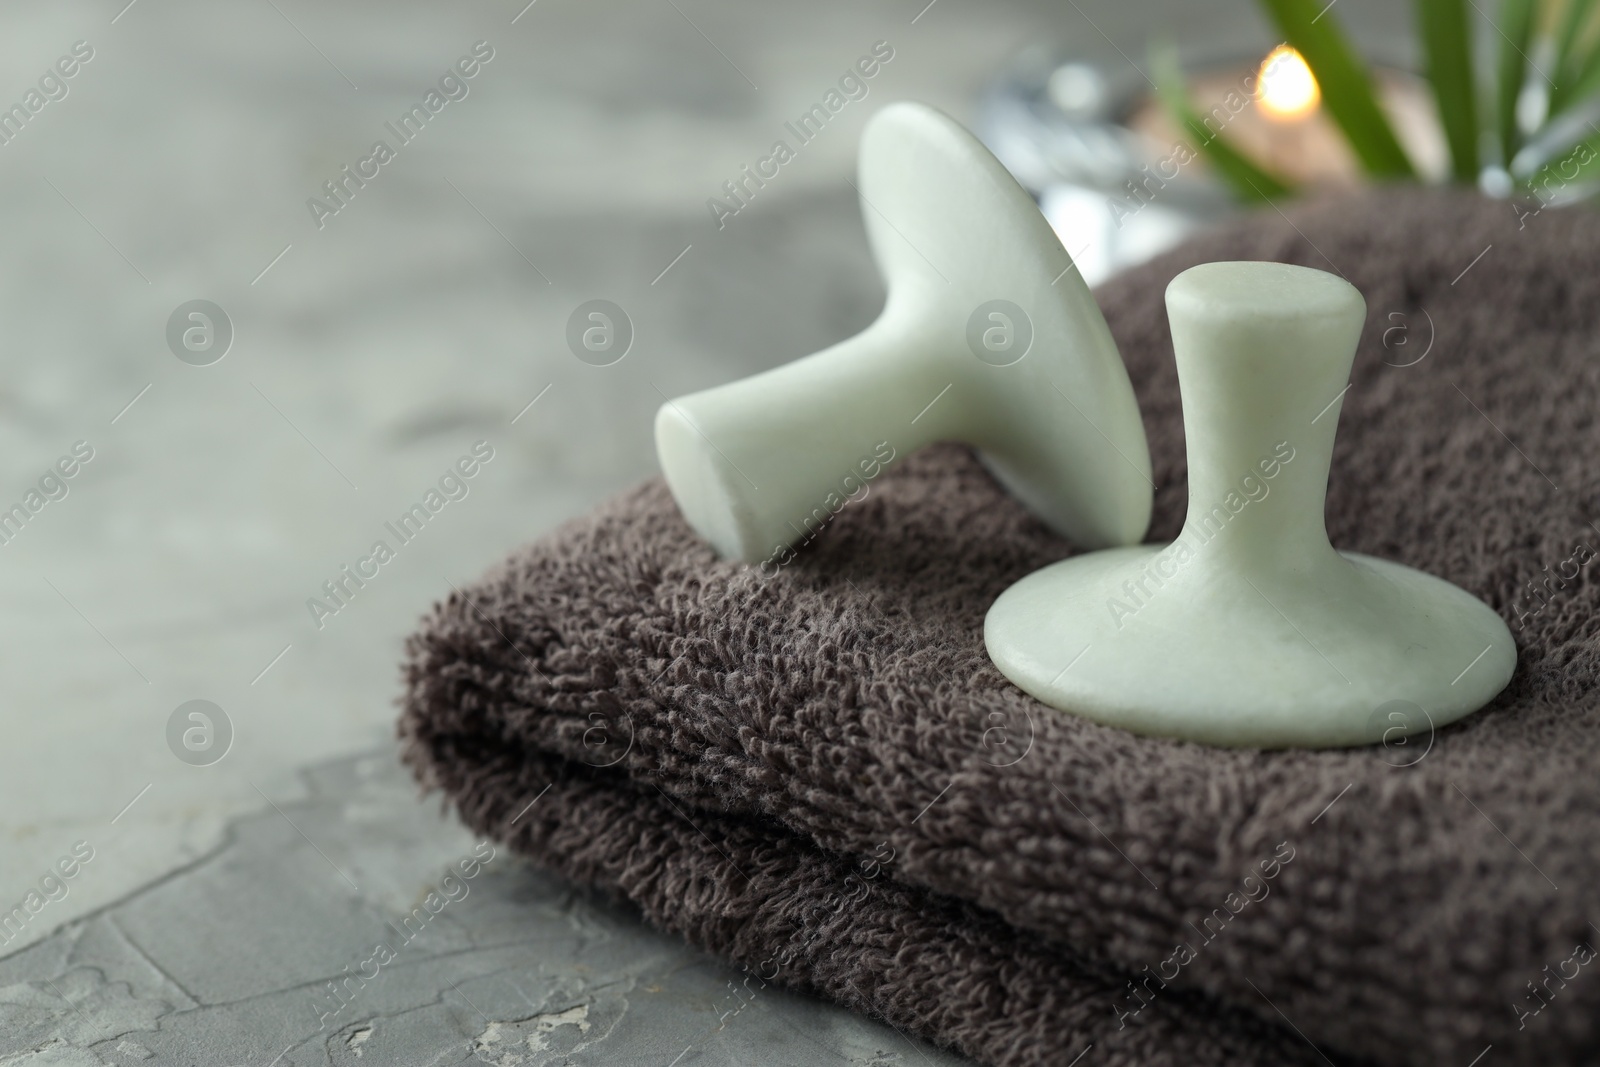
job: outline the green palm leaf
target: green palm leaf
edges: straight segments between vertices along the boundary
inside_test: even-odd
[[[1300,52],[1318,79],[1326,106],[1368,172],[1383,177],[1414,178],[1416,172],[1376,99],[1367,70],[1356,55],[1334,17],[1316,0],[1261,0],[1290,45]]]
[[[1569,102],[1578,98],[1573,91],[1584,69],[1594,58],[1593,49],[1579,49],[1580,39],[1588,27],[1596,0],[1568,0],[1555,40],[1556,48],[1554,68],[1556,72],[1556,85],[1552,91],[1550,110],[1552,115],[1558,112]]]
[[[1526,81],[1528,65],[1527,52],[1530,46],[1534,21],[1534,0],[1503,0],[1498,17],[1498,25],[1501,41],[1499,52],[1497,98],[1497,126],[1502,152],[1502,162],[1507,165],[1522,145],[1522,135],[1516,116],[1516,106]]]
[[[1440,119],[1450,150],[1453,176],[1459,181],[1470,183],[1476,180],[1479,170],[1479,134],[1475,86],[1471,56],[1471,35],[1464,0],[1416,0],[1416,15],[1424,51],[1426,73],[1433,90]]]
[[[1550,113],[1552,117],[1587,99],[1600,89],[1600,42],[1574,40],[1563,45],[1563,57],[1557,68],[1556,84],[1551,94]],[[1580,9],[1592,9],[1593,0],[1578,0],[1569,11]],[[1580,36],[1584,27],[1580,25],[1573,33]]]

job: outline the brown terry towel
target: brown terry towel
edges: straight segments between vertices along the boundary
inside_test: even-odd
[[[1207,260],[1273,259],[1341,272],[1365,294],[1370,312],[1339,427],[1326,514],[1335,546],[1397,560],[1457,583],[1499,610],[1517,636],[1520,662],[1510,687],[1487,709],[1433,736],[1370,749],[1256,753],[1141,738],[1043,707],[1009,684],[985,658],[983,614],[1008,583],[1073,551],[1005,495],[964,448],[932,448],[885,475],[783,568],[721,562],[682,522],[664,485],[654,480],[537,543],[435,610],[409,644],[402,730],[406,758],[425,785],[443,789],[468,824],[582,883],[634,903],[647,919],[771,981],[833,999],[995,1065],[1069,1065],[1121,1065],[1594,1063],[1600,1044],[1600,644],[1594,559],[1600,510],[1600,219],[1582,208],[1529,216],[1472,194],[1396,190],[1258,214],[1107,284],[1098,295],[1140,395],[1158,483],[1152,541],[1175,537],[1186,506],[1183,428],[1162,290],[1178,271]]]

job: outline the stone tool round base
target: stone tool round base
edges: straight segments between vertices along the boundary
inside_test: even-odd
[[[1335,553],[1312,573],[1254,578],[1209,566],[1204,546],[1190,551],[1181,543],[1100,551],[1066,560],[1024,578],[1001,595],[986,615],[985,639],[989,655],[1008,679],[1046,704],[1137,733],[1235,747],[1333,747],[1385,743],[1455,721],[1485,704],[1508,683],[1515,665],[1515,648],[1507,627],[1495,612],[1451,583],[1394,563],[1354,553]],[[1421,708],[1422,715],[1394,711],[1396,701]]]
[[[991,660],[1018,686],[1051,706],[1145,734],[1237,747],[1331,747],[1394,742],[1462,717],[1485,704],[1506,685],[1515,667],[1515,646],[1505,624],[1493,610],[1450,583],[1392,562],[1334,550],[1323,518],[1335,431],[1365,313],[1364,299],[1348,282],[1324,272],[1278,263],[1236,262],[1198,265],[1177,276],[1166,292],[1183,405],[1189,479],[1189,507],[1183,531],[1171,545],[1114,549],[1066,560],[1028,576],[1003,593],[987,614],[984,637]]]

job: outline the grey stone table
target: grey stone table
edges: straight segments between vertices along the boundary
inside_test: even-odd
[[[735,974],[500,855],[322,1031],[316,990],[369,958],[372,945],[475,844],[416,798],[391,760],[399,642],[430,602],[528,539],[654,470],[649,421],[660,400],[801,356],[862,328],[883,300],[848,184],[861,124],[884,101],[914,97],[970,120],[979,90],[1019,47],[1053,37],[1105,62],[1132,62],[1152,25],[1189,41],[1268,41],[1248,0],[1188,2],[893,0],[755,6],[724,0],[475,0],[454,4],[80,0],[0,8],[0,903],[0,1064],[432,1062],[782,1063],[951,1062],[873,1021],[769,991],[726,1021]],[[894,56],[738,213],[719,218],[708,205],[880,40]],[[594,298],[620,305],[634,334],[621,361],[579,360],[567,343],[569,319]],[[421,532],[389,532],[478,441],[494,456],[447,492]],[[1346,0],[1361,18],[1388,19],[1384,5]]]
[[[830,1005],[752,984],[673,938],[641,930],[635,917],[595,903],[417,803],[413,785],[388,751],[323,763],[303,775],[308,796],[231,821],[215,850],[0,963],[0,1062],[71,1067],[116,1063],[348,1065],[363,1060],[382,1065],[652,1065],[731,1064],[879,1065],[911,1061],[944,1067],[966,1062]]]

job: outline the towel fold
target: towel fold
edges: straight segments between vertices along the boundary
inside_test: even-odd
[[[1074,552],[1004,494],[964,447],[929,448],[880,478],[789,562],[755,568],[720,560],[682,521],[662,483],[652,481],[532,545],[435,609],[408,643],[400,728],[405,758],[425,786],[443,790],[467,824],[583,884],[635,904],[647,919],[771,982],[827,997],[999,1067],[1094,1065],[1471,1064],[1590,1062],[1600,1047],[1600,760],[1600,586],[1590,574],[1600,515],[1600,221],[1583,208],[1535,215],[1473,194],[1391,189],[1255,215],[1110,282],[1097,295],[1129,367],[1147,425],[1157,486],[1152,542],[1176,536],[1186,504],[1181,408],[1162,299],[1167,281],[1196,262],[1267,258],[1340,272],[1365,294],[1369,312],[1335,449],[1326,517],[1335,547],[1394,559],[1457,583],[1502,612],[1520,645],[1517,675],[1490,708],[1438,732],[1361,750],[1260,753],[1141,738],[1044,707],[1006,682],[983,652],[983,614],[1011,581]]]

